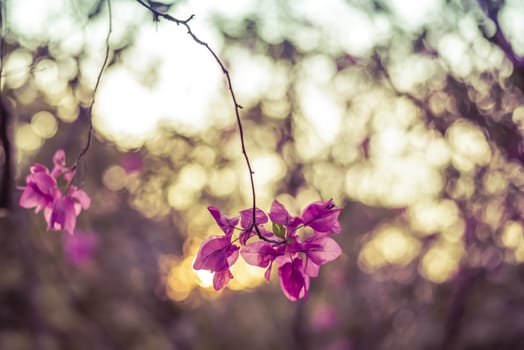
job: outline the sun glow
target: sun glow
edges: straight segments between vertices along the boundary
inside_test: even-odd
[[[194,270],[195,273],[198,278],[198,283],[201,287],[208,288],[213,286],[213,281],[214,273],[210,271],[206,270]]]

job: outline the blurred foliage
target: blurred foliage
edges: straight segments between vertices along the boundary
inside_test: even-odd
[[[191,25],[226,61],[242,111],[247,148],[254,166],[259,207],[267,209],[275,197],[298,213],[309,201],[332,198],[344,209],[341,218],[343,231],[337,238],[345,254],[327,267],[312,285],[309,301],[292,305],[279,292],[277,279],[264,285],[261,270],[240,265],[230,289],[218,294],[209,288],[209,276],[195,274],[190,265],[200,242],[217,231],[205,207],[212,205],[231,215],[250,205],[249,179],[241,153],[233,109],[220,71],[207,53],[173,23],[156,23],[146,9],[131,0],[113,0],[113,31],[110,62],[95,104],[95,141],[80,166],[76,182],[90,193],[94,205],[79,217],[79,230],[96,234],[93,256],[71,261],[68,240],[61,232],[46,232],[42,218],[17,207],[18,193],[12,183],[21,184],[32,162],[48,164],[55,149],[64,148],[71,164],[86,142],[89,118],[87,113],[107,31],[107,4],[103,0],[42,2],[8,0],[3,18],[2,103],[0,177],[10,190],[0,187],[0,204],[11,203],[0,214],[0,349],[295,349],[516,349],[524,343],[524,170],[524,43],[521,38],[524,7],[520,1],[427,1],[424,5],[395,0],[303,2],[271,1],[228,2],[205,6],[194,1],[178,1],[168,11],[180,19],[196,13]]]

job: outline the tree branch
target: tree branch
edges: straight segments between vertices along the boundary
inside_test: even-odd
[[[252,226],[248,231],[254,228],[259,238],[265,241],[278,244],[285,243],[283,242],[270,240],[262,235],[256,223],[256,193],[254,181],[254,173],[246,148],[243,127],[240,116],[240,111],[243,107],[238,103],[232,84],[230,73],[216,53],[207,43],[195,35],[188,23],[196,16],[192,15],[184,20],[178,19],[166,13],[158,11],[152,7],[143,0],[135,0],[141,5],[148,9],[153,14],[156,19],[162,18],[178,25],[184,26],[187,30],[187,34],[197,43],[205,47],[210,54],[211,54],[225,76],[230,96],[233,104],[239,132],[242,152],[249,174],[252,197],[252,203],[253,215]]]
[[[71,169],[76,170],[78,165],[80,161],[85,155],[89,149],[91,144],[93,131],[93,120],[92,111],[96,100],[96,96],[101,80],[104,71],[107,66],[109,60],[110,50],[109,42],[112,31],[112,17],[111,0],[107,0],[108,18],[108,30],[105,41],[106,46],[104,58],[103,62],[98,74],[93,91],[91,102],[88,108],[89,128],[87,141],[84,147],[78,155],[77,159]]]

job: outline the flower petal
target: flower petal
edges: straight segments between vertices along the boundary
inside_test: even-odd
[[[229,269],[225,269],[225,270],[217,272],[214,273],[213,280],[213,286],[216,291],[220,290],[226,286],[233,277],[232,273]]]
[[[331,238],[323,236],[324,237],[313,237],[307,240],[301,244],[300,251],[304,252],[310,260],[311,259],[316,265],[321,265],[334,260],[339,256],[340,256],[342,252],[341,248],[336,241]]]
[[[305,226],[309,226],[314,230],[320,233],[339,233],[341,229],[338,219],[341,209],[335,208],[332,198],[329,201],[323,202],[322,201],[311,203],[304,211],[302,215],[302,220]]]
[[[55,201],[52,210],[46,217],[48,224],[48,230],[64,230],[73,235],[76,224],[76,215],[73,198],[69,196],[65,196],[56,200]]]
[[[305,275],[303,271],[303,262],[301,258],[296,258],[291,262],[289,262],[281,266],[278,271],[282,291],[289,300],[296,301],[303,298],[307,298],[307,296],[309,285],[309,276]]]
[[[229,236],[232,235],[233,231],[238,223],[239,219],[238,217],[229,218],[222,214],[218,208],[209,205],[208,210],[211,214],[215,220],[217,224],[222,230],[225,234]]]
[[[245,261],[249,264],[255,266],[263,267],[267,267],[276,257],[285,254],[285,247],[281,246],[276,247],[272,244],[268,242],[262,241],[257,241],[246,245],[241,249],[240,253]]]
[[[59,192],[56,187],[56,181],[54,178],[44,171],[38,171],[32,174],[31,174],[26,177],[26,186],[21,188],[25,189],[19,200],[19,206],[26,208],[30,208],[35,207],[35,211],[38,212],[46,207],[51,206],[59,194]]]
[[[90,198],[85,191],[81,190],[74,186],[71,186],[69,192],[70,196],[75,200],[75,209],[77,213],[77,215],[80,214],[81,209],[88,209],[90,206],[91,202]]]
[[[240,226],[245,229],[249,229],[252,225],[253,219],[253,210],[251,207],[250,209],[246,209],[241,211],[240,214]],[[255,221],[256,219],[256,224],[259,225],[264,224],[268,222],[268,218],[266,214],[260,209],[256,208],[255,214],[256,216]]]
[[[53,156],[53,160],[54,166],[52,172],[51,170],[51,174],[55,177],[62,175],[64,172],[68,170],[66,166],[66,161],[65,154],[64,150],[57,150]]]
[[[232,254],[230,251],[231,242],[227,236],[213,236],[203,242],[198,252],[194,263],[193,268],[197,270],[203,269],[213,271],[222,271],[229,268],[228,256]]]
[[[286,209],[281,203],[276,200],[274,200],[271,207],[270,211],[269,216],[272,222],[281,224],[286,227],[287,231],[287,236],[293,235],[299,225],[302,224],[302,220],[298,217],[291,216]]]

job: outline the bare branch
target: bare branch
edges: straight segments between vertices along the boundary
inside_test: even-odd
[[[160,12],[158,11],[142,0],[135,0],[140,4],[149,10],[153,14],[155,18],[162,18],[178,25],[184,26],[187,30],[187,34],[197,43],[205,47],[207,50],[213,57],[225,76],[227,83],[230,96],[233,104],[239,132],[242,151],[249,174],[252,196],[253,219],[252,224],[257,234],[260,239],[273,243],[280,244],[285,243],[283,242],[270,240],[262,235],[256,223],[256,192],[254,182],[254,172],[246,149],[244,133],[243,127],[240,116],[240,111],[243,107],[239,104],[233,89],[230,73],[216,53],[209,45],[209,44],[197,37],[190,27],[189,22],[196,16],[192,15],[183,20],[178,19],[166,13]]]
[[[104,72],[109,60],[110,50],[109,41],[111,36],[112,30],[112,17],[111,0],[107,0],[108,16],[108,30],[105,41],[105,46],[106,46],[104,58],[102,65],[97,76],[96,82],[93,91],[91,102],[88,108],[89,125],[88,136],[87,141],[84,147],[80,153],[77,159],[71,169],[75,171],[79,163],[82,158],[87,152],[91,144],[93,131],[93,119],[92,112],[94,104],[95,104],[96,96],[101,80],[103,73]]]

